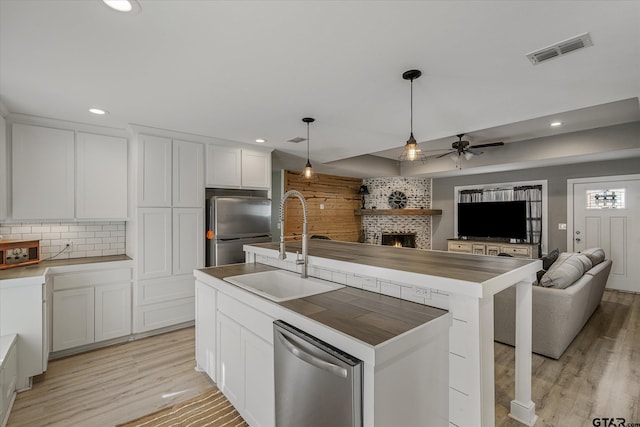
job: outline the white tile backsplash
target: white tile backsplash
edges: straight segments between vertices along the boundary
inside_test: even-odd
[[[55,256],[54,259],[63,259],[99,256],[120,255],[125,254],[125,243],[126,223],[122,221],[102,221],[104,222],[70,223],[61,222],[23,223],[0,224],[0,233],[3,239],[22,240],[40,240],[41,260]],[[66,242],[72,242],[72,249],[58,253],[63,249]]]

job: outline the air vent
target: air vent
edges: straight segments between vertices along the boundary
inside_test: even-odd
[[[549,46],[526,55],[534,66],[540,63],[559,56],[564,55],[588,46],[593,46],[589,33],[584,33],[584,34],[559,42],[551,46]]]
[[[287,141],[287,142],[298,143],[305,141],[306,141],[306,138],[300,137],[294,137],[288,140]]]

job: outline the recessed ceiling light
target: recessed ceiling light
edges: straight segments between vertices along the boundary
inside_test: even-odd
[[[562,125],[562,122],[558,121],[555,121],[550,124],[551,127],[558,127]]]
[[[90,112],[97,115],[104,115],[109,113],[105,110],[97,108],[90,108],[89,111]]]
[[[254,141],[257,143],[264,143],[268,140],[265,139],[259,138]]]
[[[102,0],[105,4],[116,11],[128,13],[129,12],[137,12],[141,10],[139,3],[135,0]]]

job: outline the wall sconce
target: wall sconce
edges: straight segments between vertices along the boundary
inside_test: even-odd
[[[361,195],[362,203],[362,208],[360,209],[365,209],[365,200],[364,196],[370,194],[367,186],[365,185],[361,185],[358,191],[358,194]]]

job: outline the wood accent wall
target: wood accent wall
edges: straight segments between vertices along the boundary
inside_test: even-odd
[[[354,211],[361,207],[361,197],[357,194],[362,183],[362,179],[319,174],[317,181],[308,182],[300,176],[300,172],[290,171],[285,171],[284,182],[284,191],[297,190],[303,194],[307,202],[308,210],[307,214],[309,236],[316,235],[326,236],[333,240],[353,242],[358,242],[360,236],[362,220],[360,216],[355,216]],[[285,236],[302,235],[302,209],[297,197],[287,201],[285,207]],[[320,209],[320,204],[324,204],[324,209]]]

